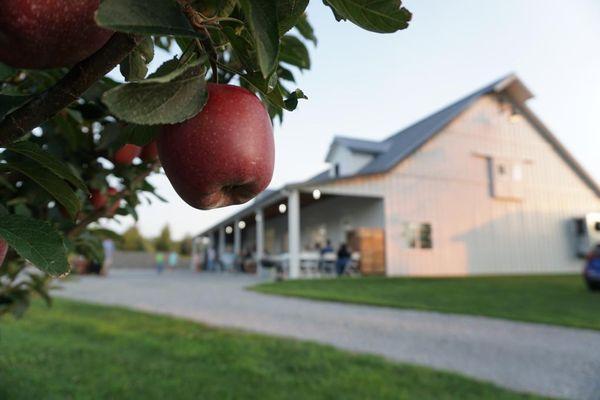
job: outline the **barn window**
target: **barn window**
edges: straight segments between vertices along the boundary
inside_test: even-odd
[[[522,163],[516,160],[499,157],[488,158],[489,165],[490,193],[492,197],[499,199],[520,200],[523,196],[523,188],[524,172]]]
[[[414,223],[408,222],[403,224],[403,235],[405,240],[405,244],[407,248],[413,248],[430,249],[433,247],[432,238],[432,228],[430,223]]]

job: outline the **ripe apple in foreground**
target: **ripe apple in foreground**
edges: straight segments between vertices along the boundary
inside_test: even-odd
[[[126,144],[118,149],[113,156],[113,160],[116,164],[127,165],[131,164],[134,159],[139,156],[142,150],[141,147],[133,144]]]
[[[95,52],[107,42],[113,32],[99,27],[94,21],[94,14],[101,0],[2,0],[0,8],[0,61],[16,68],[44,69],[70,66],[86,58]]]
[[[221,84],[208,84],[208,101],[200,113],[188,120],[178,124],[163,126],[157,140],[159,157],[168,178],[180,197],[191,206],[200,209],[208,209],[243,203],[254,197],[268,186],[272,178],[274,163],[274,146],[273,129],[268,113],[259,99],[251,92],[241,87]]]
[[[3,263],[8,250],[8,246],[7,242],[3,239],[0,238],[0,265],[1,267]]]
[[[143,161],[147,163],[154,162],[158,157],[158,153],[157,144],[155,140],[152,141],[144,146],[143,145],[141,152],[140,157]]]

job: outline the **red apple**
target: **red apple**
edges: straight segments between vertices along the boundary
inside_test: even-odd
[[[8,246],[7,242],[3,239],[0,238],[0,265],[1,267],[3,263],[8,250]]]
[[[106,205],[108,199],[107,198],[100,190],[96,189],[91,189],[90,192],[90,200],[95,210],[98,210],[102,208]]]
[[[109,187],[104,195],[100,190],[96,189],[91,189],[90,192],[91,194],[90,199],[93,206],[95,210],[99,210],[105,207],[108,203],[109,198],[115,196],[118,192],[115,188]],[[120,206],[120,200],[117,200],[111,205],[107,211],[107,215],[113,215]]]
[[[149,163],[154,162],[158,157],[158,152],[157,145],[155,140],[153,140],[153,141],[142,147],[140,157],[144,162]]]
[[[86,58],[95,52],[107,42],[113,32],[102,28],[98,27],[94,20],[94,14],[101,0],[0,0],[0,61],[17,68],[28,68],[37,69],[63,67],[72,65]]]
[[[167,176],[174,188],[184,201],[193,207],[200,209],[208,209],[243,203],[254,197],[268,186],[272,178],[274,163],[274,146],[273,129],[268,113],[259,99],[252,92],[240,87],[221,84],[208,84],[208,101],[200,113],[188,120],[177,124],[163,126],[157,140],[159,157]]]
[[[140,155],[141,151],[141,147],[133,144],[126,144],[118,149],[113,156],[113,160],[116,164],[127,165],[131,164],[133,160]]]

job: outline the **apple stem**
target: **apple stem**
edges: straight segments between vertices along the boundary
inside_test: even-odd
[[[97,81],[109,72],[125,58],[141,41],[141,37],[122,33],[115,33],[103,47],[86,59],[73,66],[66,75],[61,78],[57,83],[5,117],[0,123],[0,147],[4,147],[18,139],[56,114],[75,100]]]

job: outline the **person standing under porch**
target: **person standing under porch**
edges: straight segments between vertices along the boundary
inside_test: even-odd
[[[338,276],[343,275],[346,267],[351,258],[351,254],[348,249],[345,243],[341,243],[337,253],[336,270]]]

